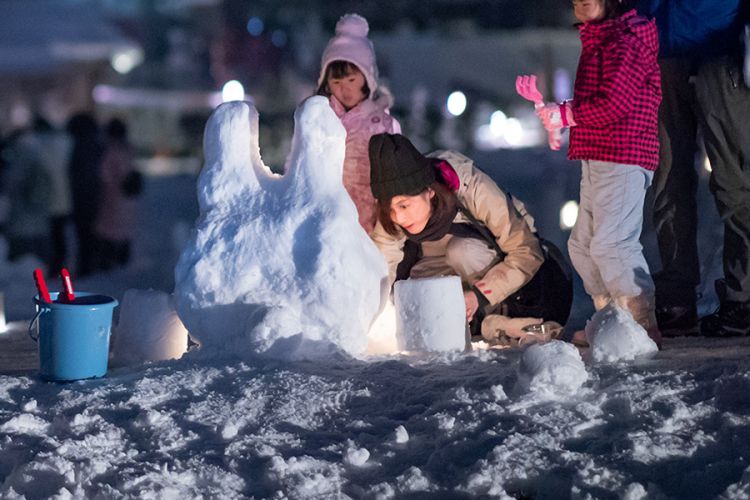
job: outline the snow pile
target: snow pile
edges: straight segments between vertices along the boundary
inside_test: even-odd
[[[403,425],[399,425],[395,430],[395,442],[401,444],[408,442],[409,438],[408,432]]]
[[[588,375],[578,349],[570,343],[559,341],[553,341],[546,343],[539,343],[529,346],[523,353],[518,370],[518,385],[523,390],[543,394],[573,393],[587,381]]]
[[[330,345],[317,352],[324,356],[337,348],[355,356],[365,351],[368,330],[384,301],[387,275],[385,260],[358,223],[356,209],[341,181],[346,132],[324,97],[313,97],[304,102],[295,113],[295,132],[286,175],[276,177],[261,161],[258,143],[258,114],[254,107],[244,102],[225,103],[215,110],[207,124],[204,140],[206,163],[198,180],[199,216],[193,236],[184,249],[175,270],[177,312],[189,331],[203,343],[202,351],[210,356],[266,354],[286,358],[309,356],[312,341]]]
[[[177,315],[171,295],[160,291],[131,289],[125,292],[120,309],[119,321],[113,336],[113,365],[128,365],[148,361],[154,361],[180,358],[187,349],[187,331]]]
[[[624,360],[632,360],[637,356],[657,352],[658,348],[645,331],[632,317],[628,312],[611,303],[595,313],[587,323],[585,329],[586,336],[591,347],[591,355],[593,360],[599,362],[614,362]]]
[[[397,325],[396,336],[400,350],[417,351],[447,351],[464,349],[466,345],[466,315],[460,277],[455,276],[414,279],[396,281],[394,289],[394,299],[397,312]]]

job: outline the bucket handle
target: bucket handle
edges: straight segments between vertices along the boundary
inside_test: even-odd
[[[28,332],[29,336],[34,342],[38,342],[38,335],[34,336],[33,332],[35,324],[38,324],[38,321],[40,316],[42,312],[42,308],[38,307],[35,315],[29,324],[29,327]]]

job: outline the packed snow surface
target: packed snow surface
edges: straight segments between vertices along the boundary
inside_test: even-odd
[[[43,382],[35,371],[0,376],[0,498],[293,498],[297,499],[438,497],[443,498],[506,498],[741,499],[750,497],[750,338],[726,339],[665,339],[663,351],[621,362],[595,362],[584,349],[580,358],[556,342],[517,348],[431,354],[394,355],[349,359],[338,355],[319,362],[237,358],[204,359],[189,351],[182,359],[111,368],[105,378],[64,384]],[[37,262],[23,262],[3,267],[9,284],[23,282]],[[30,299],[5,288],[11,309],[31,308]],[[25,338],[24,325],[0,335],[2,357],[12,337]],[[99,290],[104,282],[89,281],[85,288]]]
[[[550,344],[519,348],[424,356],[399,356],[323,362],[226,359],[222,361],[198,359],[189,353],[180,360],[110,370],[106,378],[65,384],[45,383],[36,376],[0,376],[0,498],[187,498],[389,498],[421,493],[454,498],[493,497],[576,498],[630,498],[747,498],[750,488],[750,341],[667,340],[665,350],[648,359],[615,365],[597,362],[586,367],[587,380],[574,390],[583,375],[572,354]],[[564,357],[557,370],[540,367]],[[562,387],[553,399],[543,386]],[[521,384],[525,371],[532,374],[532,384]],[[529,356],[540,365],[528,370]]]

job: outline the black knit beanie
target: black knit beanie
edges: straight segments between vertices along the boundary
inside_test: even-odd
[[[435,180],[435,174],[432,162],[418,151],[407,138],[398,134],[389,134],[384,133],[371,136],[369,143],[369,156],[371,167],[370,177],[372,193],[377,200],[386,200],[398,195],[412,196],[421,193]]]

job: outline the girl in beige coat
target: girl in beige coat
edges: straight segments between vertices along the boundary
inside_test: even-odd
[[[398,278],[411,278],[457,275],[461,277],[465,290],[464,296],[467,320],[472,321],[477,312],[479,321],[473,321],[472,332],[478,332],[485,312],[499,312],[512,316],[526,311],[515,310],[511,300],[534,278],[544,261],[544,252],[533,230],[533,220],[521,214],[516,206],[525,212],[524,206],[507,195],[485,174],[476,168],[469,158],[452,151],[437,152],[425,157],[402,135],[378,134],[370,139],[371,187],[379,206],[378,222],[371,236],[385,257],[388,264],[391,284]],[[533,304],[536,316],[565,323],[570,304],[558,311],[544,303]]]

